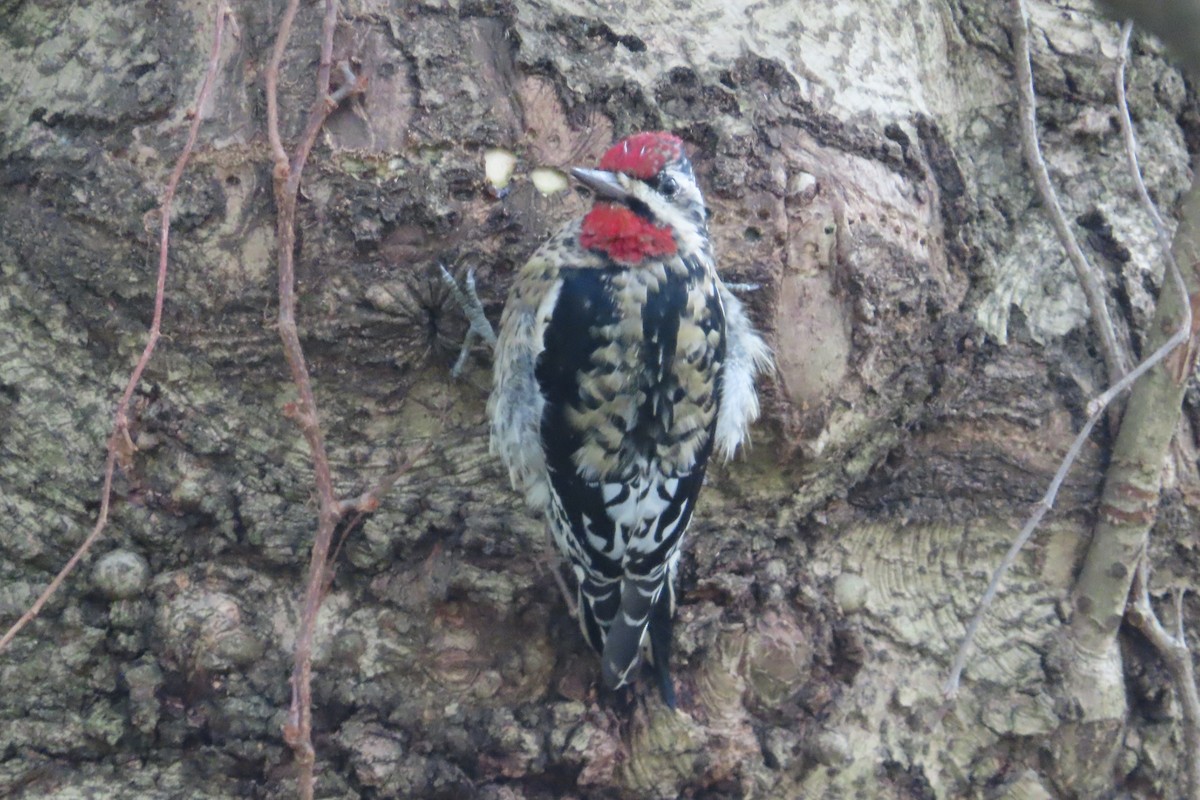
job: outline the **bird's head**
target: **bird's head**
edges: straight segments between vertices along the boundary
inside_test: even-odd
[[[626,137],[615,144],[604,154],[597,169],[572,168],[573,176],[595,193],[595,205],[583,221],[580,240],[583,247],[604,252],[618,263],[634,265],[651,258],[660,258],[680,253],[689,255],[708,247],[705,205],[691,166],[679,137],[663,132],[643,132]]]

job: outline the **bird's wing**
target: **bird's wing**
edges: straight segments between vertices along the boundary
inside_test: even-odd
[[[491,422],[490,448],[507,465],[514,488],[523,493],[529,506],[543,511],[549,503],[548,478],[540,429],[545,402],[535,374],[538,359],[544,349],[544,335],[553,313],[561,286],[558,270],[547,250],[551,240],[526,263],[513,287],[503,313],[495,352],[493,372],[493,390],[488,403],[488,411]]]

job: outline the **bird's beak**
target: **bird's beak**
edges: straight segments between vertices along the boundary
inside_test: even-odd
[[[572,175],[581,183],[593,191],[598,199],[616,202],[624,202],[631,196],[618,182],[616,174],[610,172],[576,167],[571,169]]]

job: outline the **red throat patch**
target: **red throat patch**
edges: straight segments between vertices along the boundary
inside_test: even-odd
[[[669,132],[642,132],[624,138],[611,147],[604,155],[598,165],[601,170],[623,173],[644,180],[652,178],[667,164],[683,155],[683,141]]]
[[[616,262],[629,265],[637,264],[649,258],[676,254],[677,246],[670,229],[657,226],[623,206],[609,203],[599,203],[584,217],[579,243],[587,249],[602,251]]]

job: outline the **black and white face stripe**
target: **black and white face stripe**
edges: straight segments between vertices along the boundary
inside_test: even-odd
[[[637,216],[658,228],[669,230],[682,257],[700,257],[709,262],[713,259],[707,226],[708,213],[690,162],[683,156],[662,167],[658,173],[648,178],[640,178],[626,173],[573,167],[572,174],[578,180],[593,191],[598,202],[623,205]]]

